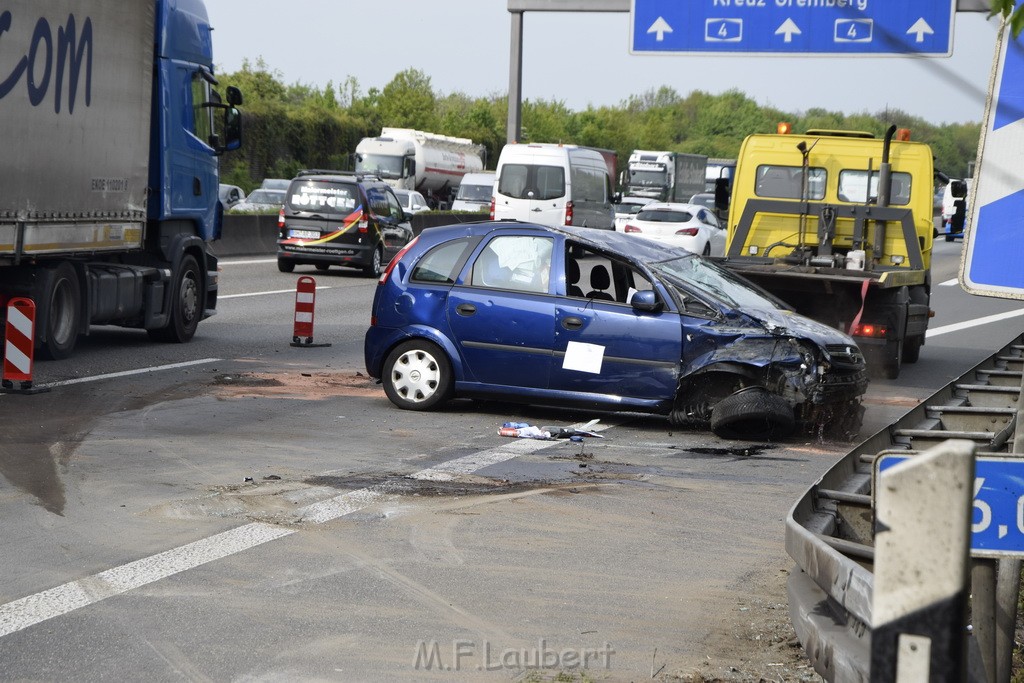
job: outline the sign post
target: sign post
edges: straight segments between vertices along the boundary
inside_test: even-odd
[[[955,0],[906,0],[902,2],[858,0],[662,0],[631,0],[631,53],[687,54],[732,53],[774,55],[880,56],[888,55],[947,56],[952,55]]]

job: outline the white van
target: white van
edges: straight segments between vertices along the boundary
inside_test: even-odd
[[[495,172],[484,172],[482,173],[468,173],[463,176],[458,189],[456,197],[451,207],[451,211],[484,212],[489,211],[494,188]]]
[[[608,165],[601,153],[593,149],[571,145],[531,143],[514,143],[505,145],[499,157],[491,218],[495,220],[512,219],[556,227],[566,225],[614,230],[614,214]]]

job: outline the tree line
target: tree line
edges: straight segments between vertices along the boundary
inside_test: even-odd
[[[427,75],[413,68],[400,72],[382,89],[372,88],[363,93],[355,77],[320,88],[299,83],[287,84],[260,59],[255,65],[246,61],[238,72],[217,75],[221,84],[238,86],[246,99],[242,109],[244,138],[242,150],[222,156],[222,182],[242,186],[248,193],[266,177],[292,178],[302,168],[352,169],[352,154],[361,138],[379,135],[382,127],[410,128],[470,139],[485,146],[485,167],[493,169],[506,139],[507,95],[499,94],[473,98],[462,93],[436,94]],[[937,168],[952,177],[964,177],[975,160],[981,123],[933,124],[897,109],[849,114],[818,108],[796,113],[763,106],[736,89],[719,94],[695,91],[685,95],[665,86],[629,97],[617,106],[592,107],[574,112],[558,101],[523,101],[522,106],[522,141],[559,142],[616,150],[621,171],[632,149],[652,149],[701,154],[711,157],[736,158],[742,140],[751,133],[774,132],[779,121],[790,122],[797,133],[811,129],[858,130],[881,136],[891,124],[911,129],[912,139],[930,144]]]

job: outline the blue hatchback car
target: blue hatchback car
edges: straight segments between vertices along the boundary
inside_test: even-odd
[[[398,408],[427,411],[454,397],[483,398],[552,406],[664,414],[676,425],[707,428],[726,438],[782,438],[801,426],[832,437],[853,438],[864,414],[860,401],[868,383],[864,359],[855,342],[845,334],[794,313],[780,300],[710,261],[689,252],[618,232],[511,222],[479,222],[426,229],[394,258],[379,279],[364,347],[367,373],[381,381],[388,397]]]

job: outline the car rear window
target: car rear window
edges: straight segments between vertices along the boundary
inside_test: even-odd
[[[348,214],[355,210],[359,204],[359,194],[357,186],[351,183],[344,183],[315,180],[295,180],[289,190],[287,196],[287,206],[290,211],[335,214]]]
[[[686,211],[665,209],[655,209],[651,210],[641,210],[636,216],[637,220],[653,222],[664,222],[668,223],[685,222],[692,220],[692,214]]]
[[[411,277],[413,281],[454,284],[460,266],[464,261],[463,257],[469,250],[476,240],[462,239],[437,246],[425,254],[413,270]]]
[[[502,169],[498,189],[499,194],[517,199],[526,199],[549,200],[565,196],[565,175],[564,168],[557,166],[522,164],[505,164]]]

